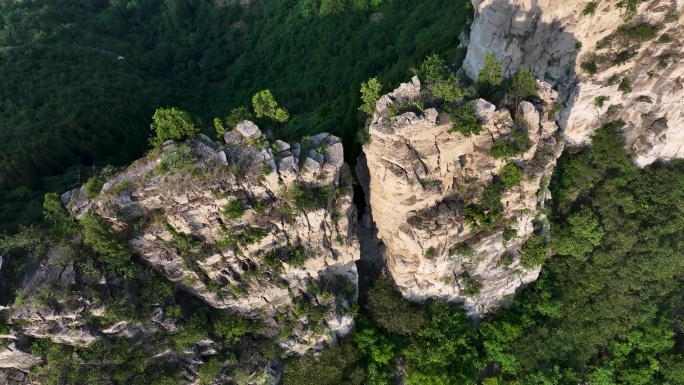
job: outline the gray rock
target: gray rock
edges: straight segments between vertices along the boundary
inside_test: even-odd
[[[262,136],[262,133],[256,124],[249,120],[245,120],[237,125],[235,129],[238,132],[246,139],[256,139]]]

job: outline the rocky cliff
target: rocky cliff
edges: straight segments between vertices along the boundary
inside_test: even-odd
[[[415,78],[379,100],[369,127],[371,142],[364,146],[365,159],[360,162],[359,175],[365,190],[372,219],[385,246],[387,267],[398,287],[406,297],[418,301],[433,297],[449,301],[464,301],[470,314],[480,314],[490,310],[522,285],[535,279],[540,269],[520,267],[520,247],[533,232],[536,223],[540,227],[544,217],[539,210],[543,205],[549,178],[562,147],[556,136],[557,126],[548,115],[548,107],[552,105],[557,95],[546,83],[538,83],[542,103],[535,105],[524,101],[519,108],[528,128],[529,148],[519,156],[506,161],[493,157],[490,153],[493,143],[510,135],[514,123],[508,110],[496,110],[495,106],[482,99],[475,101],[476,114],[483,124],[482,134],[465,136],[460,132],[449,133],[452,123],[448,115],[432,108],[420,113],[409,112],[393,117],[389,111],[394,103],[410,104],[422,97],[419,79]],[[503,214],[490,228],[478,228],[464,218],[464,213],[469,207],[478,204],[488,186],[492,186],[504,166],[510,162],[522,171],[522,182],[502,193]]]
[[[503,63],[504,71],[508,74],[528,66],[537,78],[547,81],[559,90],[559,100],[565,105],[559,122],[566,140],[573,146],[586,143],[592,132],[606,121],[620,119],[626,121],[625,134],[628,147],[634,150],[639,164],[644,165],[659,159],[665,160],[684,156],[683,138],[684,68],[681,64],[684,47],[679,38],[683,31],[682,14],[684,3],[676,0],[640,2],[633,11],[621,6],[630,2],[607,1],[601,2],[572,2],[553,0],[526,0],[518,1],[487,0],[473,2],[476,10],[464,69],[471,77],[475,77],[482,67],[485,53],[491,51]]]
[[[351,174],[343,159],[342,143],[338,138],[324,133],[306,139],[300,144],[273,140],[250,121],[245,121],[224,135],[226,146],[218,146],[206,137],[183,143],[169,142],[162,148],[135,162],[126,170],[107,180],[98,198],[88,200],[85,187],[63,195],[63,201],[74,214],[95,213],[109,222],[117,231],[129,234],[128,241],[138,255],[170,281],[199,297],[212,307],[226,309],[242,316],[261,319],[273,336],[285,329],[282,345],[287,351],[301,353],[317,343],[327,341],[337,333],[344,335],[351,330],[350,301],[355,300],[357,281],[355,261],[359,259],[359,246],[356,234],[356,208],[352,203]],[[289,318],[300,321],[285,325],[278,321]],[[322,314],[312,317],[305,308]]]

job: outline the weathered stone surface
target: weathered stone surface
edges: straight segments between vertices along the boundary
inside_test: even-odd
[[[611,0],[599,3],[595,13],[587,16],[582,13],[587,2],[570,2],[558,0],[472,0],[475,7],[475,18],[471,28],[470,43],[464,65],[466,73],[475,78],[483,66],[485,53],[492,52],[503,64],[505,74],[510,74],[524,67],[529,67],[537,78],[544,79],[559,89],[558,101],[565,107],[556,117],[566,140],[571,145],[581,146],[586,144],[595,130],[606,122],[621,119],[626,123],[624,130],[626,145],[635,151],[637,164],[643,166],[659,159],[665,160],[684,157],[684,84],[684,67],[679,59],[684,52],[684,45],[678,43],[676,38],[670,43],[662,43],[655,39],[628,46],[635,56],[621,65],[601,65],[597,74],[591,75],[579,68],[582,62],[592,60],[591,54],[604,55],[609,64],[622,49],[615,42],[621,40],[616,34],[617,29],[626,22],[625,9],[616,7],[618,0]],[[640,5],[632,24],[649,23],[658,27],[658,35],[682,36],[684,32],[684,2],[672,0],[645,2]],[[624,93],[617,89],[623,77],[631,79],[632,91]],[[594,102],[598,96],[610,97],[601,109]],[[597,43],[607,38],[613,39],[614,44],[598,48]],[[667,121],[667,126],[657,123],[657,130],[651,129],[656,121]],[[649,104],[642,101],[644,96],[650,98]],[[611,106],[615,106],[610,115],[606,113]],[[548,99],[554,100],[553,94],[549,94]]]
[[[315,135],[302,145],[275,143],[279,149],[304,150],[310,155],[299,161],[289,151],[271,152],[270,144],[249,143],[247,138],[259,137],[261,131],[251,122],[245,121],[236,128],[244,138],[235,143],[233,136],[227,147],[215,149],[197,141],[171,145],[162,151],[166,154],[186,145],[191,155],[193,163],[183,169],[158,174],[159,157],[141,159],[107,182],[113,185],[127,179],[132,187],[124,200],[104,194],[94,200],[83,202],[83,194],[70,193],[63,199],[72,198],[67,205],[77,216],[86,211],[95,212],[108,220],[115,229],[125,230],[142,221],[149,221],[144,229],[132,232],[130,243],[138,255],[168,279],[199,297],[211,306],[265,321],[269,333],[276,334],[281,326],[275,320],[278,313],[291,312],[299,301],[326,308],[327,331],[348,334],[352,320],[348,302],[323,300],[324,291],[342,295],[347,284],[357,285],[356,261],[359,257],[359,245],[356,234],[356,209],[352,202],[351,173],[342,158],[340,138],[326,134]],[[303,322],[281,344],[292,353],[300,353],[331,340],[330,332],[316,334]],[[303,211],[295,208],[311,202],[295,202],[297,198],[288,195],[296,183],[303,189],[325,188],[336,193],[320,206],[312,206]],[[200,242],[203,246],[195,251],[194,262],[189,262],[172,243],[174,236],[165,225]],[[139,332],[135,325],[117,324],[104,331],[111,335],[132,336]],[[246,210],[238,218],[230,219],[222,214],[223,207],[236,200]],[[306,255],[301,265],[288,263],[289,253],[300,246]],[[281,259],[282,271],[277,271],[265,261],[269,252]],[[160,313],[154,321],[162,326],[168,323]],[[321,292],[311,293],[309,287],[319,285]],[[341,215],[332,216],[333,210]]]
[[[0,369],[15,369],[23,371],[28,371],[31,367],[40,363],[41,359],[32,355],[18,350],[12,343],[6,349],[0,352]]]
[[[505,255],[518,255],[517,251],[533,231],[532,222],[543,204],[546,188],[543,181],[549,177],[562,148],[554,135],[557,128],[553,123],[540,122],[541,114],[531,103],[524,102],[519,108],[531,126],[528,133],[532,146],[527,152],[512,160],[522,169],[523,183],[502,195],[505,222],[517,230],[519,236],[507,242],[503,241],[503,225],[488,231],[473,231],[463,219],[463,207],[472,202],[476,203],[483,190],[506,163],[489,155],[492,143],[508,133],[513,124],[508,111],[496,111],[493,105],[483,100],[475,101],[476,115],[482,118],[484,125],[482,134],[466,137],[459,133],[448,133],[451,123],[448,117],[439,116],[435,108],[418,117],[412,112],[396,117],[386,116],[386,106],[398,95],[418,95],[420,87],[415,80],[381,99],[369,127],[372,141],[364,146],[365,159],[360,159],[358,172],[379,238],[383,241],[387,267],[398,287],[407,298],[418,301],[434,298],[450,301],[464,301],[467,310],[474,315],[489,311],[520,286],[537,278],[539,269],[522,269],[516,256],[510,264],[499,263]],[[462,291],[465,275],[479,279],[484,288],[475,296],[465,296]],[[460,242],[468,243],[474,252],[471,256],[450,255],[449,249]],[[363,232],[368,238],[374,227],[369,224]]]

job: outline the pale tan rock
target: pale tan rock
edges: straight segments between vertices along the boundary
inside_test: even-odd
[[[499,263],[505,253],[517,255],[517,250],[533,232],[532,222],[543,200],[547,186],[541,180],[549,177],[563,146],[555,138],[556,126],[539,120],[547,110],[540,106],[541,114],[532,103],[523,102],[520,107],[523,116],[530,125],[529,136],[532,146],[524,155],[512,160],[522,168],[523,183],[503,195],[504,217],[518,232],[518,237],[504,244],[502,236],[503,228],[496,228],[490,231],[473,231],[463,219],[463,206],[478,200],[482,191],[505,164],[489,155],[493,141],[508,133],[513,124],[508,111],[497,111],[493,105],[483,100],[475,100],[476,114],[484,122],[483,133],[466,137],[459,133],[447,133],[452,123],[433,108],[418,116],[411,112],[395,117],[386,116],[387,106],[400,95],[419,95],[420,83],[415,80],[400,86],[398,90],[381,98],[369,126],[371,143],[364,145],[365,159],[361,160],[358,173],[377,229],[377,236],[385,245],[386,266],[400,291],[409,299],[418,301],[433,298],[449,301],[463,301],[469,313],[475,315],[490,311],[520,286],[536,279],[539,269],[527,270],[520,268],[517,256],[508,267]],[[464,272],[479,279],[484,286],[476,297],[465,296],[461,291]],[[449,256],[449,249],[459,242],[468,242],[475,253],[472,257]],[[426,257],[434,251],[435,258]]]
[[[325,333],[315,336],[302,325],[296,326],[291,337],[280,342],[295,355],[326,341],[331,342],[331,333],[348,334],[352,320],[348,304],[322,300],[323,291],[314,295],[306,292],[312,283],[335,282],[324,289],[341,295],[347,282],[356,286],[358,279],[355,265],[360,249],[356,233],[356,209],[352,202],[351,174],[343,159],[343,150],[339,138],[328,134],[320,134],[310,138],[301,146],[297,144],[274,143],[281,151],[274,156],[268,143],[248,143],[248,138],[261,137],[261,132],[251,121],[240,123],[242,141],[229,143],[227,148],[214,148],[196,141],[167,146],[161,155],[141,159],[108,182],[114,185],[122,180],[129,180],[132,187],[127,199],[118,199],[105,193],[85,205],[80,194],[69,194],[73,201],[67,205],[77,216],[86,211],[95,212],[110,221],[114,229],[129,230],[138,223],[148,223],[132,233],[129,243],[144,260],[170,280],[215,307],[264,321],[274,335],[281,326],[273,322],[277,313],[292,312],[297,302],[305,298],[314,306],[324,306],[327,312]],[[303,212],[291,207],[295,203],[286,196],[296,182],[307,188],[324,188],[332,194],[323,207]],[[302,246],[308,257],[300,268],[284,262],[282,273],[270,274],[264,259],[269,252],[286,253],[286,248]],[[155,170],[160,158],[186,144],[193,158],[191,165],[184,169],[160,174]],[[173,245],[174,236],[165,225],[198,241],[206,252],[192,251],[194,255],[183,257]],[[239,219],[229,219],[220,213],[232,201],[238,201],[245,211]],[[125,335],[135,332],[127,325],[115,325],[106,332]],[[254,228],[264,233],[249,245],[244,240]],[[239,247],[217,245],[227,239],[239,239]],[[306,155],[301,161],[291,154],[303,150]],[[219,152],[225,153],[226,164],[215,156]],[[265,173],[264,166],[274,171]]]
[[[587,144],[593,132],[605,122],[621,119],[626,123],[624,131],[627,147],[635,151],[637,164],[643,166],[659,159],[665,160],[684,157],[684,66],[679,58],[684,54],[684,47],[677,38],[684,33],[684,2],[673,0],[646,2],[640,5],[633,23],[649,23],[658,27],[658,36],[668,34],[675,39],[669,43],[660,43],[657,38],[638,44],[630,44],[630,49],[635,50],[635,56],[623,65],[602,65],[596,75],[591,76],[580,68],[581,62],[589,60],[592,53],[606,54],[609,63],[618,53],[618,48],[597,48],[597,43],[613,34],[627,21],[625,11],[617,7],[618,0],[600,1],[593,15],[582,15],[586,2],[570,2],[558,0],[474,0],[475,12],[464,69],[474,79],[483,66],[485,53],[492,52],[503,63],[504,73],[509,74],[528,66],[535,76],[556,86],[559,91],[558,102],[563,103],[564,109],[556,117],[569,145],[582,146]],[[631,78],[632,92],[624,94],[618,90],[618,84],[624,76]],[[600,96],[610,97],[602,109],[595,106],[594,100]],[[609,117],[606,113],[611,105],[623,105]],[[639,97],[650,97],[651,103],[640,102]],[[618,83],[608,84],[612,76],[618,76]],[[660,62],[663,57],[667,58],[663,69]]]

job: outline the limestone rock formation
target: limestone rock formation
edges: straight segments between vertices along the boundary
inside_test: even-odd
[[[287,335],[279,342],[288,352],[301,353],[318,343],[329,341],[334,332],[343,335],[351,330],[350,301],[356,297],[357,277],[355,261],[359,259],[359,245],[356,233],[356,209],[352,202],[351,174],[343,159],[342,143],[339,138],[326,134],[313,136],[298,144],[272,140],[252,122],[246,121],[225,135],[226,146],[218,146],[206,137],[181,143],[169,143],[132,164],[129,168],[106,181],[99,198],[87,200],[84,188],[65,194],[62,200],[74,214],[95,213],[127,237],[134,250],[143,260],[170,280],[216,308],[226,309],[247,317],[260,319],[272,336]]]
[[[586,2],[571,2],[555,0],[474,1],[475,19],[471,27],[470,42],[464,68],[471,77],[475,77],[482,67],[485,53],[491,50],[503,64],[505,72],[509,74],[528,66],[535,76],[552,84],[559,90],[559,100],[565,107],[561,114],[560,125],[564,131],[566,140],[572,145],[584,145],[594,130],[607,121],[621,119],[625,121],[626,144],[636,152],[638,165],[648,164],[657,159],[667,160],[684,156],[684,114],[682,108],[684,101],[684,67],[681,62],[684,46],[679,38],[684,30],[684,2],[673,0],[642,2],[631,22],[625,9],[617,7],[618,1],[593,2],[595,9],[591,10]],[[596,66],[594,75],[581,68],[583,63]],[[640,26],[652,30],[643,34],[629,30]],[[597,98],[609,98],[603,103],[596,103]]]
[[[390,117],[389,108],[399,100],[409,104],[421,96],[420,80],[415,78],[379,100],[369,128],[371,143],[364,145],[365,159],[360,162],[359,173],[378,234],[386,248],[387,267],[398,287],[407,298],[419,301],[429,298],[465,302],[466,309],[472,314],[479,314],[490,310],[521,285],[536,279],[539,269],[522,269],[519,263],[519,248],[533,231],[533,224],[540,219],[539,207],[543,204],[550,175],[563,146],[556,137],[557,125],[546,115],[557,94],[547,85],[539,82],[540,94],[546,104],[536,106],[524,101],[519,108],[529,127],[530,148],[520,156],[511,160],[522,170],[522,183],[502,195],[503,213],[501,222],[487,230],[473,229],[464,218],[464,207],[478,202],[483,192],[506,163],[489,155],[493,142],[509,134],[514,124],[508,110],[496,110],[495,106],[482,99],[475,101],[476,113],[484,125],[482,134],[469,136],[447,132],[452,126],[449,116],[431,107],[421,114],[410,112]],[[505,242],[502,235],[507,227],[516,230],[517,236]],[[481,291],[473,289],[481,284]]]

